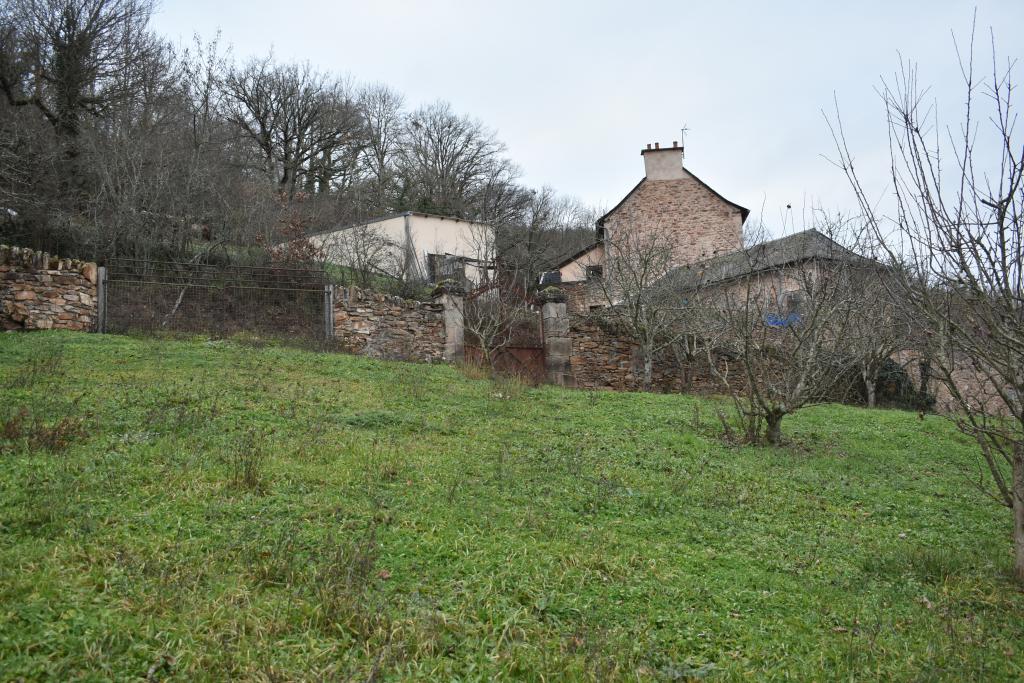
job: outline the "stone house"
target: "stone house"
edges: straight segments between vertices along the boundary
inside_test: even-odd
[[[801,300],[801,290],[809,278],[813,279],[821,269],[831,269],[839,265],[877,269],[880,264],[860,256],[817,230],[810,229],[743,249],[673,268],[657,283],[656,287],[685,297],[687,292],[702,291],[709,294],[728,293],[742,296],[750,285],[769,301],[768,310],[774,305],[777,318],[781,319],[798,313]]]
[[[609,255],[606,246],[624,234],[639,235],[658,234],[671,251],[669,266],[681,266],[739,250],[742,245],[742,227],[749,213],[748,209],[728,200],[683,165],[684,149],[674,141],[671,147],[662,147],[657,142],[640,151],[644,162],[645,176],[619,203],[596,222],[596,241],[584,249],[561,260],[543,277],[542,284],[559,284],[570,293],[570,309],[579,312],[601,307],[605,298],[593,281],[603,276]]]

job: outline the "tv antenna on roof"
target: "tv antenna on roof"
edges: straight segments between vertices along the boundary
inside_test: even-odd
[[[685,122],[681,130],[681,143],[684,148],[685,146],[685,141],[686,133],[690,130]]]

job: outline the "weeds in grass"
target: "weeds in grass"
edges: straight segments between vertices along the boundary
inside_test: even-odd
[[[496,375],[492,381],[493,390],[490,397],[500,400],[514,401],[522,397],[528,385],[518,375]]]
[[[923,583],[940,584],[968,571],[972,565],[969,558],[957,549],[946,547],[925,547],[908,545],[897,552],[883,555],[872,554],[864,558],[861,564],[862,569],[865,573],[877,576],[891,578],[906,576],[913,576]]]
[[[51,453],[60,453],[88,436],[85,419],[77,416],[65,416],[48,425],[39,415],[32,415],[28,408],[22,407],[11,416],[0,421],[0,453],[25,449],[29,451],[45,451]]]
[[[458,365],[458,368],[467,379],[478,381],[491,378],[492,374],[489,368],[487,368],[477,363],[469,362],[463,362]]]
[[[369,448],[365,449],[363,464],[368,483],[387,483],[397,481],[406,467],[406,462],[399,449],[393,444],[374,440]]]
[[[274,586],[281,587],[294,585],[299,577],[299,569],[296,563],[298,529],[292,525],[274,526],[267,524],[265,532],[258,534],[257,538],[245,545],[243,556],[247,568],[247,572],[260,587]]]
[[[329,631],[340,630],[348,633],[362,642],[366,642],[388,633],[388,621],[381,601],[374,591],[375,582],[380,576],[376,569],[379,553],[375,523],[370,523],[364,533],[353,542],[345,542],[333,537],[328,537],[326,557],[315,567],[311,581],[318,610],[317,614],[319,625]]]
[[[145,419],[145,424],[150,427],[161,426],[165,431],[178,432],[186,432],[221,416],[220,392],[213,392],[207,396],[202,390],[186,386],[176,385],[171,388],[170,395],[157,405],[150,408]]]
[[[264,493],[266,489],[266,483],[264,469],[267,456],[264,443],[267,435],[256,429],[248,429],[228,448],[228,462],[230,473],[231,484],[234,488],[247,490],[257,493]]]
[[[46,379],[59,379],[66,374],[64,363],[64,353],[61,346],[41,349],[38,354],[16,368],[8,382],[9,388],[16,388],[25,389],[30,388]]]
[[[371,410],[360,412],[347,417],[341,421],[346,425],[358,428],[372,430],[383,430],[400,426],[406,423],[407,419],[403,416],[392,411],[384,410]]]

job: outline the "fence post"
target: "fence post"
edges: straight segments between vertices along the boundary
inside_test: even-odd
[[[567,308],[567,295],[561,290],[550,287],[539,296],[542,303],[542,330],[545,368],[548,381],[561,386],[574,386],[571,364],[571,348],[570,323]]]
[[[442,305],[445,337],[445,344],[443,352],[443,360],[450,362],[462,362],[465,356],[464,341],[464,292],[458,287],[445,287],[438,288],[434,294],[435,300]]]
[[[334,338],[334,286],[330,284],[324,286],[324,329],[325,339],[330,340]]]
[[[101,265],[97,270],[97,332],[102,334],[106,332],[107,307],[108,303],[107,299],[108,295],[107,282],[107,267]]]

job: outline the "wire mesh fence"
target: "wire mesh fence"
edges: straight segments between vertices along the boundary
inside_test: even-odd
[[[118,333],[161,331],[229,336],[244,332],[268,336],[318,340],[325,338],[328,297],[326,293],[327,278],[323,270],[275,267],[234,266],[125,259],[116,259],[106,263],[102,330]]]

